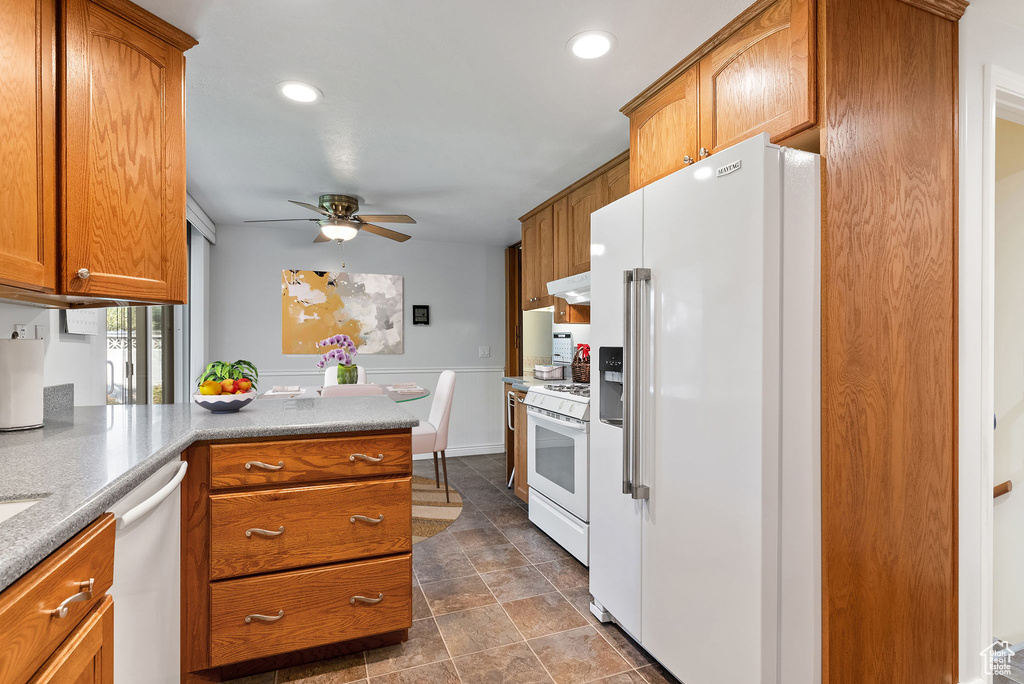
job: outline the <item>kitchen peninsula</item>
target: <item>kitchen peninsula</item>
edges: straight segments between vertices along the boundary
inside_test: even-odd
[[[401,640],[411,623],[411,429],[420,421],[386,397],[257,401],[235,414],[215,415],[193,404],[81,407],[38,430],[0,435],[0,621],[24,628],[24,640],[4,639],[20,648],[0,646],[0,680],[11,681],[36,671],[56,648],[74,642],[73,628],[81,622],[80,632],[102,618],[112,599],[103,595],[112,583],[119,616],[134,609],[121,595],[133,581],[160,585],[156,578],[129,576],[126,569],[156,551],[139,552],[125,544],[169,545],[174,558],[180,554],[182,643],[192,643],[181,672],[189,673],[385,633]],[[151,535],[141,529],[160,513],[160,497],[182,482],[181,545],[176,536],[162,543],[168,527],[177,534],[177,496],[165,499],[176,504],[169,525]],[[334,600],[319,587],[325,573],[359,597],[370,590],[366,577],[385,580],[387,599],[367,595],[367,601]],[[283,603],[270,616],[288,614],[289,620],[264,620],[259,592],[267,582],[288,584],[288,592],[263,594]],[[348,544],[306,544],[309,532],[327,531],[344,522]],[[131,502],[130,512],[117,512],[149,480],[157,481],[156,492]],[[53,602],[54,616],[29,610],[29,598]],[[329,620],[343,612],[361,610],[359,619]],[[294,545],[315,546],[316,559],[298,551]],[[219,681],[220,674],[205,672],[193,681]],[[387,508],[384,522],[376,520],[382,505]],[[246,646],[249,640],[260,645],[259,654]],[[60,619],[58,603],[70,619]]]

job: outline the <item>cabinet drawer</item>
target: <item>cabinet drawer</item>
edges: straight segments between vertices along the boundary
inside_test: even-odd
[[[218,579],[411,551],[411,478],[301,487],[211,495],[211,578]]]
[[[411,593],[412,581],[411,554],[398,557],[219,582],[211,585],[211,666],[217,666],[322,645],[409,628],[412,622]],[[361,602],[356,596],[379,601],[375,603]],[[245,618],[255,615],[271,618],[268,622],[255,617]]]
[[[411,432],[391,434],[246,443],[216,444],[210,446],[211,488],[222,488],[398,474],[411,474]]]
[[[106,514],[55,552],[0,594],[0,624],[3,637],[0,641],[0,682],[7,684],[24,684],[91,610],[101,602],[105,593],[112,585],[115,527],[113,514]],[[90,579],[93,580],[91,598],[66,604],[67,611],[62,619],[52,614],[65,600],[81,592]]]

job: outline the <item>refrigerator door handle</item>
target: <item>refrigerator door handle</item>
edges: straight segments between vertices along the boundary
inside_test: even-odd
[[[644,385],[647,378],[647,364],[653,363],[652,352],[646,344],[647,316],[649,315],[651,270],[647,268],[638,268],[633,271],[633,291],[634,296],[633,315],[633,326],[635,338],[633,342],[633,358],[631,362],[632,373],[630,396],[632,402],[631,415],[634,424],[631,429],[631,472],[630,477],[632,498],[636,500],[648,500],[650,492],[649,486],[641,484],[641,463],[645,420]]]
[[[633,270],[625,270],[623,274],[623,337],[622,371],[623,375],[622,394],[623,413],[622,418],[622,463],[623,467],[622,480],[622,494],[632,494],[631,467],[632,441],[632,408],[631,404],[632,396],[631,384],[633,376],[632,367],[632,343],[633,327],[632,322]]]

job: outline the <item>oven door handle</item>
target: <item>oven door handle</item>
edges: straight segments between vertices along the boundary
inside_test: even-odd
[[[578,431],[586,431],[587,427],[586,423],[579,423],[543,414],[533,410],[529,410],[529,414],[533,416],[535,420],[551,423]]]
[[[514,392],[510,391],[507,394],[506,406],[507,422],[508,429],[512,431],[516,430],[513,424],[513,410],[516,398]]]

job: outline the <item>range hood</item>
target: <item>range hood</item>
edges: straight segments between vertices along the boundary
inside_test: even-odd
[[[569,304],[578,305],[582,304],[589,305],[591,300],[591,276],[590,271],[549,282],[547,288],[549,294],[565,300]]]

